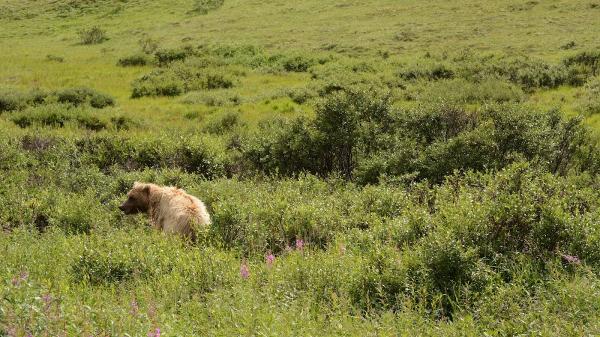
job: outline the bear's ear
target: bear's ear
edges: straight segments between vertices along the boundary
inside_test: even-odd
[[[150,184],[140,182],[136,181],[134,184],[133,188],[136,190],[138,190],[147,194],[149,194],[150,188]]]

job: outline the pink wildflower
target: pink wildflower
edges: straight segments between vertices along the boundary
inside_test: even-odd
[[[267,265],[267,266],[271,267],[273,264],[275,260],[275,256],[271,253],[269,253],[269,254],[265,256],[266,261]]]
[[[137,315],[139,311],[139,306],[135,298],[131,302],[131,307],[130,314],[133,316],[137,316]]]
[[[148,337],[160,337],[161,335],[160,327],[159,329],[158,326],[154,332],[150,332],[148,333]]]
[[[241,277],[245,279],[249,278],[250,273],[249,268],[246,262],[244,261],[241,266],[240,269],[240,273]]]
[[[49,310],[52,303],[53,299],[50,293],[47,293],[42,296],[42,300],[44,303],[44,311],[48,311]]]
[[[561,254],[561,257],[563,261],[569,264],[579,264],[581,263],[580,259],[576,256],[569,255],[565,254]]]
[[[21,271],[19,274],[12,279],[12,284],[13,286],[17,286],[21,284],[22,282],[26,281],[29,275],[28,272],[24,271]]]
[[[156,317],[157,313],[157,309],[155,303],[151,302],[148,309],[148,316],[154,321]]]
[[[304,246],[304,241],[301,239],[296,239],[295,246],[296,244],[296,249],[302,251]]]

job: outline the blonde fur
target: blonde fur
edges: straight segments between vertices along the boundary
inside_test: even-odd
[[[153,184],[136,182],[129,194],[137,197],[143,202],[147,202],[147,212],[149,216],[151,225],[155,228],[166,233],[177,234],[188,237],[195,238],[198,227],[210,224],[211,220],[209,215],[203,202],[194,196],[187,194],[184,190],[174,187],[163,187]]]

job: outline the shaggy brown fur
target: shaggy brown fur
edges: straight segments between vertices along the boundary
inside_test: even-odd
[[[154,184],[135,182],[133,187],[128,193],[128,199],[118,208],[126,214],[134,214],[144,212],[149,215],[151,226],[166,233],[173,233],[188,237],[194,240],[196,236],[196,232],[199,226],[210,224],[210,217],[203,202],[182,190],[175,187],[162,187]]]

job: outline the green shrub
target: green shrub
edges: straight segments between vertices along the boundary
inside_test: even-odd
[[[316,97],[317,93],[312,90],[308,88],[292,88],[285,90],[287,96],[295,103],[299,104],[303,104]]]
[[[386,128],[390,118],[390,107],[389,96],[376,96],[374,92],[358,91],[335,93],[316,107],[316,114],[315,125],[324,148],[323,157],[328,157],[332,165],[331,170],[339,170],[345,177],[350,178],[354,169],[359,144],[365,147],[364,151],[369,152],[371,146],[376,146],[372,141],[373,132]]]
[[[78,106],[84,104],[88,104],[93,107],[100,109],[104,108],[108,106],[112,106],[116,103],[113,98],[107,95],[86,87],[81,87],[77,88],[64,89],[56,92],[53,94],[56,96],[59,103],[65,103],[70,104],[74,106]]]
[[[196,90],[209,90],[227,88],[233,87],[233,80],[229,77],[221,72],[210,69],[197,68],[192,65],[185,63],[177,63],[168,67],[155,70],[148,74],[141,77],[133,83],[132,97],[135,98],[146,96],[177,96],[183,93]]]
[[[135,125],[134,121],[131,118],[123,116],[118,116],[116,117],[111,117],[110,121],[114,126],[117,130],[128,130],[133,126]]]
[[[480,81],[486,78],[491,78],[498,77],[509,81],[519,86],[526,91],[530,91],[539,88],[553,88],[565,84],[571,83],[573,74],[563,65],[553,65],[540,60],[527,57],[514,57],[490,55],[485,57],[473,56],[468,56],[459,60],[459,67],[458,72],[460,76],[470,80]]]
[[[427,179],[432,182],[439,182],[454,171],[483,170],[497,170],[516,160],[523,159],[535,162],[552,172],[563,174],[572,169],[595,170],[597,166],[589,161],[599,149],[587,145],[592,140],[579,119],[563,119],[557,111],[536,111],[514,104],[489,104],[474,112],[445,102],[426,104],[414,108],[396,111],[391,107],[389,95],[367,90],[342,90],[330,95],[316,106],[316,116],[314,120],[299,119],[292,122],[279,121],[264,124],[253,137],[242,140],[241,156],[247,166],[272,174],[295,175],[303,171],[324,176],[337,173],[362,183],[376,183],[381,179],[398,179],[404,181]]]
[[[243,125],[240,119],[240,114],[236,112],[228,112],[218,118],[214,119],[214,118],[205,125],[203,129],[207,132],[211,134],[222,135],[230,132],[236,127]]]
[[[406,66],[399,70],[398,75],[401,78],[407,80],[413,80],[424,79],[429,80],[448,79],[454,77],[456,71],[449,65],[445,63],[435,63],[427,62],[423,64],[419,63]]]
[[[505,71],[510,81],[519,84],[526,89],[538,88],[543,87],[553,88],[567,82],[567,75],[564,69],[560,67],[546,65],[540,62],[524,63],[517,61],[516,62],[509,64]]]
[[[527,159],[544,163],[546,168],[555,172],[562,172],[575,163],[574,158],[581,141],[583,129],[579,120],[564,120],[555,112],[530,111],[513,105],[487,106],[479,114],[466,119],[450,119],[448,124],[441,123],[442,127],[438,127],[435,134],[430,133],[439,122],[435,122],[427,128],[421,118],[411,121],[407,120],[407,129],[417,132],[414,137],[425,137],[427,147],[417,165],[422,176],[437,181],[454,169],[463,170],[469,168],[479,170],[500,168],[521,156]],[[431,116],[426,111],[424,116]],[[418,125],[423,125],[422,130]]]
[[[56,202],[48,218],[49,225],[57,227],[69,234],[88,233],[95,227],[105,222],[100,218],[101,214],[98,213],[98,208],[87,195],[68,195],[66,196],[60,196]],[[89,215],[93,213],[93,217]]]
[[[204,15],[202,14],[206,14],[210,11],[215,10],[219,8],[224,4],[224,0],[195,0],[194,6],[191,12],[194,13]]]
[[[147,96],[178,96],[184,92],[184,85],[183,81],[176,77],[174,74],[166,72],[162,69],[151,72],[153,73],[145,75],[133,82],[132,86],[133,86],[131,98],[137,98]]]
[[[50,148],[57,143],[56,139],[49,137],[25,135],[21,140],[21,147],[25,150],[30,151],[34,151],[38,152],[40,151],[44,151]]]
[[[69,123],[74,123],[89,130],[98,131],[108,127],[108,122],[90,114],[89,112],[82,108],[77,108],[61,104],[51,104],[38,107],[29,108],[12,115],[11,119],[14,123],[22,128],[26,128],[36,125],[60,128],[65,126]]]
[[[155,169],[168,167],[179,168],[187,172],[192,172],[210,178],[226,175],[229,162],[224,150],[224,145],[218,140],[214,140],[203,137],[186,137],[185,141],[178,137],[163,137],[148,139],[140,138],[118,137],[102,135],[84,137],[76,140],[78,155],[88,164],[97,166],[100,170],[107,170],[114,167],[129,170],[136,170],[146,168],[151,168]]]
[[[163,50],[157,50],[154,55],[159,66],[165,66],[175,61],[182,61],[186,59],[190,54],[190,49],[165,49]]]
[[[21,109],[27,105],[27,103],[23,96],[16,93],[12,91],[4,91],[0,93],[0,113],[3,112],[12,111]]]
[[[233,87],[233,82],[231,79],[220,73],[207,73],[206,76],[201,85],[201,88],[212,89],[229,88]]]
[[[320,96],[324,97],[334,92],[342,90],[355,90],[357,87],[386,88],[393,86],[387,74],[390,70],[380,67],[376,67],[376,64],[350,60],[338,60],[316,65],[310,68],[311,77],[315,81],[309,86],[315,89]]]
[[[583,94],[579,97],[577,105],[579,110],[583,113],[588,115],[600,113],[600,77],[596,77],[588,81],[583,88]]]
[[[111,255],[110,259],[106,257],[100,257],[94,250],[90,251],[84,250],[78,261],[73,265],[72,270],[73,278],[81,282],[89,283],[93,285],[105,283],[113,283],[125,281],[134,277],[135,274],[139,274],[144,272],[139,269],[140,261],[138,260],[128,261],[124,260],[122,256],[118,259],[114,259]]]
[[[76,106],[87,104],[95,108],[101,109],[108,106],[112,106],[116,103],[113,98],[107,95],[85,87],[72,88],[49,92],[38,90],[32,90],[28,92],[12,91],[8,91],[0,92],[0,113],[4,111],[10,111],[21,110],[27,107],[32,107],[54,102],[64,103]]]
[[[219,106],[223,106],[238,105],[242,103],[242,99],[237,93],[233,93],[227,90],[220,90],[216,90],[208,91],[193,91],[189,93],[182,98],[182,102],[186,104],[203,104],[210,107]]]
[[[53,54],[49,54],[47,55],[46,56],[46,60],[50,61],[57,62],[61,63],[64,62],[64,57],[60,56],[52,55]]]
[[[133,55],[121,58],[118,60],[117,65],[124,67],[131,66],[143,66],[147,65],[150,61],[146,54],[136,54],[134,55]]]
[[[296,55],[292,56],[285,56],[280,59],[280,61],[284,70],[290,72],[304,72],[308,71],[311,66],[317,63],[313,58],[303,55]]]
[[[243,141],[242,156],[249,167],[271,174],[295,175],[300,172],[305,171],[317,174],[326,171],[318,159],[319,145],[316,140],[316,133],[314,129],[306,119],[299,118],[292,121],[272,120],[261,123],[257,134],[252,136],[251,140]]]
[[[91,236],[89,240],[84,244],[83,249],[72,263],[69,270],[71,282],[89,284],[93,286],[126,282],[136,279],[145,279],[151,277],[158,277],[165,273],[169,273],[173,268],[173,264],[164,258],[165,248],[171,250],[175,247],[169,247],[166,242],[145,245],[138,240],[134,240],[132,233],[122,232],[118,241],[107,240],[96,234]],[[121,249],[124,245],[128,249]]]
[[[78,31],[78,35],[80,40],[80,43],[84,45],[98,44],[108,40],[108,38],[105,30],[97,26],[94,26],[89,28],[85,28]]]
[[[494,102],[498,103],[516,101],[522,100],[523,94],[520,88],[501,80],[489,78],[481,80],[480,82],[471,82],[461,78],[445,80],[433,82],[426,82],[426,84],[414,88],[415,93],[410,93],[409,98],[420,101],[439,101],[457,104],[468,104],[486,102]]]
[[[37,89],[35,89],[28,92],[24,92],[11,90],[4,90],[0,91],[0,113],[5,112],[20,110],[28,106],[37,105],[43,104],[48,96],[48,93]]]
[[[227,174],[228,160],[224,154],[223,144],[218,141],[207,138],[192,138],[178,144],[174,151],[174,166],[179,167],[186,172],[195,173],[206,178],[213,178],[223,176]]]
[[[567,66],[571,67],[574,66],[579,66],[583,67],[582,72],[586,73],[590,75],[595,76],[600,75],[600,49],[595,50],[583,51],[576,54],[568,57],[563,60],[563,63]]]
[[[89,130],[98,131],[105,129],[109,125],[104,121],[95,116],[91,116],[87,115],[89,116],[81,116],[76,118],[77,121],[80,125]]]

